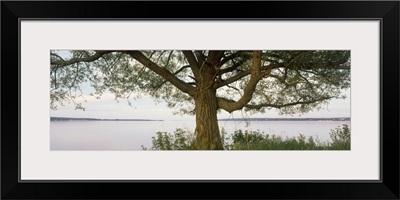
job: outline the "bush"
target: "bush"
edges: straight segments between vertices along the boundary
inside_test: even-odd
[[[158,132],[156,133],[156,137],[152,137],[152,146],[151,150],[193,150],[194,146],[194,135],[189,133],[189,131],[186,131],[180,128],[179,128],[175,130],[173,135],[169,133],[165,132]],[[147,150],[147,148],[142,145],[142,150]]]
[[[350,129],[348,125],[344,124],[336,128],[329,133],[332,142],[324,141],[326,142],[321,142],[317,139],[315,139],[311,136],[307,138],[303,133],[296,137],[288,138],[290,137],[282,138],[281,136],[265,134],[259,130],[253,131],[243,130],[237,130],[229,136],[225,129],[221,129],[221,141],[225,150],[350,150]],[[157,132],[156,137],[152,137],[152,148],[149,150],[196,150],[194,134],[179,128],[172,134],[165,132]],[[142,146],[143,151],[148,149]]]
[[[327,149],[325,145],[316,140],[314,140],[312,136],[307,138],[304,134],[300,134],[299,136],[290,138],[283,138],[274,134],[273,135],[265,134],[259,130],[255,131],[247,131],[243,132],[242,130],[236,130],[232,136],[233,142],[230,146],[229,150],[320,150]]]
[[[351,144],[351,135],[349,126],[347,124],[343,124],[343,127],[338,127],[333,130],[331,130],[330,135],[331,141],[332,139],[332,143],[331,145],[333,149],[338,150],[350,150]]]

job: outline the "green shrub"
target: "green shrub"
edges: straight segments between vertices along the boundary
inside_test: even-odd
[[[347,124],[343,124],[343,126],[342,127],[338,127],[330,131],[330,137],[332,141],[331,147],[332,145],[332,149],[339,150],[350,150],[351,146],[351,135],[349,126]]]
[[[237,130],[229,136],[225,129],[221,129],[221,141],[225,150],[350,150],[350,127],[344,123],[342,127],[337,127],[329,133],[332,142],[324,141],[326,142],[321,142],[318,138],[314,139],[312,136],[307,137],[303,134],[298,134],[300,136],[288,138],[290,137],[282,138],[281,136],[265,134],[259,130],[254,131],[244,130]],[[157,132],[156,137],[152,137],[152,146],[150,150],[197,150],[194,134],[179,128],[172,134],[165,132]],[[143,151],[148,149],[142,145],[142,146]]]
[[[189,131],[186,131],[180,128],[179,128],[175,130],[173,135],[169,133],[165,132],[158,132],[156,133],[156,137],[152,137],[152,145],[151,150],[193,150],[194,146],[194,135],[189,133]],[[142,150],[147,150],[147,148],[142,145]]]

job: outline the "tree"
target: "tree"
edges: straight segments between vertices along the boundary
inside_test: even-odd
[[[158,100],[167,102],[169,107],[177,108],[179,113],[196,114],[196,145],[198,149],[223,149],[221,142],[217,116],[217,112],[222,110],[231,113],[237,110],[242,110],[250,112],[264,112],[269,109],[274,108],[278,109],[280,114],[288,114],[305,113],[311,110],[320,108],[334,98],[344,98],[341,91],[350,87],[350,51],[325,51],[321,50],[311,51],[262,51],[220,50],[216,51],[208,50],[157,50],[153,51],[125,50],[104,50],[70,51],[71,56],[67,58],[61,55],[59,51],[54,50],[50,52],[51,64],[50,80],[51,86],[50,96],[52,109],[57,109],[57,106],[72,101],[79,96],[80,87],[82,83],[89,82],[95,90],[94,96],[100,98],[103,93],[108,90],[114,94],[116,99],[125,98],[138,98],[142,94],[149,94]],[[75,103],[76,109],[84,109],[83,104]]]

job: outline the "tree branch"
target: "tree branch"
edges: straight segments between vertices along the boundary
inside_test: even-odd
[[[199,74],[200,65],[196,59],[196,58],[192,51],[182,51],[189,64],[192,71],[195,77],[198,78]]]
[[[94,55],[86,57],[80,58],[73,58],[69,60],[63,61],[64,60],[51,61],[51,65],[59,65],[57,66],[61,67],[77,63],[82,62],[91,62],[97,60],[104,55],[113,52],[111,51],[96,51],[96,53]]]
[[[51,56],[53,56],[57,57],[61,60],[65,62],[65,61],[62,57],[57,54],[53,53],[50,53]]]
[[[298,70],[296,70],[297,74],[307,83],[313,93],[313,94],[317,94],[316,93],[314,89],[313,84],[310,83],[308,79],[301,74]]]
[[[232,83],[239,80],[244,77],[252,73],[251,71],[241,71],[241,72],[219,83],[215,85],[215,87],[216,89]],[[243,62],[239,62],[232,66],[221,70],[220,73],[221,74],[227,73],[236,70],[242,63]],[[268,65],[266,66],[260,66],[259,68],[260,72],[264,70],[264,74],[262,74],[263,76],[265,75],[269,75],[271,74],[266,72],[270,72],[270,70],[274,68],[275,65]]]
[[[285,68],[285,70],[289,69],[293,69],[296,70],[300,68],[303,69],[346,69],[346,70],[350,69],[350,66],[340,66],[343,64],[347,62],[348,61],[347,57],[337,61],[328,61],[325,65],[319,66],[316,65],[318,64],[314,62],[302,63],[296,63],[298,59],[309,54],[315,53],[317,51],[303,51],[301,52],[300,52],[289,60],[283,63],[276,63],[275,61],[273,68]],[[286,63],[288,64],[283,64]],[[298,65],[300,64],[301,66]]]
[[[215,84],[215,89],[219,88],[232,83],[241,79],[246,76],[250,75],[251,73],[251,71],[243,71],[239,73],[221,82],[217,84]]]
[[[221,75],[226,73],[231,72],[235,70],[240,66],[242,65],[244,61],[240,61],[227,68],[221,69],[220,72]]]
[[[322,66],[317,66],[316,63],[314,63],[310,62],[302,66],[301,65],[301,70],[320,69],[339,69],[350,70],[350,66],[339,66],[347,62],[347,60],[340,60],[342,61],[333,62],[329,62]],[[272,67],[272,69],[282,68],[295,70],[299,69],[298,66],[293,65],[287,66],[286,66],[283,64],[274,64]],[[268,67],[269,65],[265,66],[262,67]]]
[[[198,62],[200,66],[201,66],[204,61],[206,60],[206,56],[204,55],[202,51],[197,50],[195,51],[194,51]]]
[[[235,58],[239,57],[239,54],[243,52],[242,51],[238,51],[234,53],[229,55],[229,56],[224,57],[221,61],[221,65],[225,64],[226,63],[231,60],[235,59]]]
[[[209,51],[208,54],[208,58],[207,56],[206,62],[210,63],[212,65],[220,67],[221,66],[220,62],[222,57],[223,57],[225,51],[216,51],[212,50],[214,51]]]
[[[168,68],[167,67],[170,61],[171,57],[173,53],[173,50],[171,50],[169,56],[168,56],[166,64],[165,63],[164,68]]]
[[[183,66],[172,74],[175,75],[176,75],[183,71],[185,69],[189,67],[190,67],[190,65],[186,65],[184,66]],[[154,87],[153,88],[157,90],[168,81],[166,80],[165,79],[162,83]],[[197,84],[194,82],[187,82],[187,84],[193,85]]]
[[[176,75],[179,74],[181,72],[185,69],[189,67],[190,67],[190,65],[187,65],[183,66],[172,74]]]
[[[232,112],[236,110],[242,109],[251,99],[257,84],[262,77],[263,77],[263,73],[261,73],[261,51],[254,51],[253,54],[253,61],[250,80],[247,84],[244,89],[243,96],[236,102],[232,102],[222,101],[218,100],[218,106],[229,112]]]
[[[243,106],[250,109],[260,109],[264,107],[279,108],[280,108],[297,105],[308,104],[314,103],[331,99],[334,97],[324,97],[324,98],[312,100],[306,101],[301,101],[299,100],[295,102],[284,104],[271,104],[267,103],[263,104],[256,104],[258,105],[250,104]]]
[[[273,104],[269,103],[257,104],[247,104],[245,105],[241,108],[235,108],[230,105],[234,104],[238,102],[228,99],[219,97],[218,100],[218,107],[225,110],[230,113],[236,110],[239,110],[243,108],[244,107],[250,109],[258,110],[258,109],[270,107],[271,108],[280,108],[298,105],[315,103],[318,102],[328,100],[333,98],[335,97],[323,97],[323,98],[306,101],[303,101],[299,100],[295,102],[283,104]]]
[[[140,52],[138,51],[124,51],[122,52],[126,53],[131,56],[139,62],[154,72],[162,77],[183,92],[184,92],[192,96],[196,95],[195,94],[195,89],[192,85],[188,84],[176,77],[176,76],[166,69],[159,66],[155,63],[153,62]]]

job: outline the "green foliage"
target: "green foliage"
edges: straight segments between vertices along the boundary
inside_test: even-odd
[[[174,134],[169,133],[165,132],[158,132],[156,133],[156,137],[152,137],[152,145],[151,150],[194,150],[195,143],[194,140],[194,135],[189,133],[189,131],[186,131],[182,129],[179,128],[174,131]],[[142,150],[147,150],[147,148],[142,145]]]
[[[194,114],[193,97],[175,87],[168,81],[157,74],[146,66],[140,63],[131,56],[123,51],[112,51],[90,61],[75,61],[93,57],[99,51],[91,50],[74,50],[68,51],[52,50],[50,54],[51,68],[50,77],[50,107],[54,109],[67,103],[74,103],[77,109],[84,109],[84,102],[78,100],[84,100],[81,89],[82,84],[88,84],[96,91],[90,95],[100,98],[103,93],[110,92],[114,94],[116,100],[127,99],[130,105],[130,100],[140,97],[145,94],[153,97],[159,102],[166,102],[169,107],[175,108],[177,114]],[[250,112],[263,112],[267,109],[278,107],[281,114],[302,114],[314,109],[319,109],[332,98],[343,98],[342,90],[350,87],[350,51],[331,50],[301,51],[287,51],[265,50],[262,55],[262,70],[271,69],[270,74],[260,79],[248,105],[264,105],[256,108],[247,107],[243,110]],[[250,73],[236,79],[240,74],[251,71],[252,63],[252,51],[240,51],[226,50],[221,60],[222,65],[217,67],[219,72],[224,72],[214,81],[217,83],[225,80],[234,79],[232,83],[224,85],[217,89],[217,96],[234,101],[240,97],[250,78]],[[182,51],[172,50],[148,50],[139,52],[160,68],[184,83],[194,86],[199,82],[194,77],[193,66],[190,66]],[[195,51],[206,58],[209,50]]]
[[[349,126],[345,124],[344,123],[342,128],[338,127],[333,130],[331,130],[330,135],[331,141],[332,139],[332,148],[337,149],[344,149],[349,150],[351,147],[351,135]]]
[[[223,146],[224,149],[229,149],[230,145],[230,138],[228,134],[224,128],[221,128],[220,135],[221,133],[221,142]]]
[[[229,138],[227,133],[223,128],[221,131],[221,139],[225,150],[350,150],[350,139],[351,135],[349,126],[345,124],[341,127],[337,127],[333,130],[331,130],[330,135],[332,142],[322,142],[317,139],[315,139],[311,136],[307,138],[303,133],[296,137],[289,138],[289,137],[284,138],[273,134],[272,135],[266,134],[260,131],[236,130]],[[151,150],[196,150],[194,135],[182,129],[177,129],[173,135],[165,132],[158,132],[156,137],[152,137],[152,146]],[[148,149],[142,146],[143,151]]]
[[[315,139],[311,136],[307,137],[303,134],[298,135],[300,136],[289,138],[283,138],[280,136],[265,134],[259,131],[245,131],[239,130],[235,131],[232,136],[233,142],[230,146],[229,150],[350,150],[350,131],[349,126],[344,124],[342,127],[338,127],[334,130],[331,130],[330,135],[332,142],[322,142],[317,139]]]
[[[329,149],[327,146],[314,140],[312,136],[307,138],[304,134],[300,134],[299,136],[290,138],[286,137],[286,138],[281,137],[274,134],[273,135],[265,134],[259,131],[260,130],[254,131],[248,131],[246,130],[243,134],[243,130],[238,130],[234,132],[233,137],[233,142],[228,150],[325,150]]]

